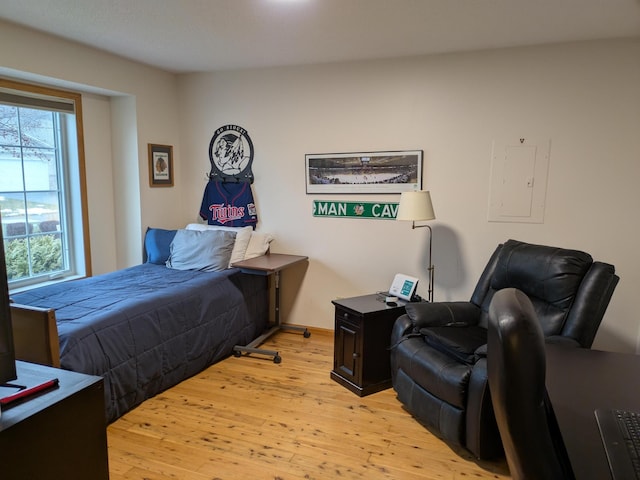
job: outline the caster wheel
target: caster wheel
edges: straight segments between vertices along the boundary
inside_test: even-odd
[[[237,358],[241,357],[241,355],[242,355],[240,351],[233,351],[233,353],[234,357],[238,357]]]
[[[274,356],[273,362],[276,364],[280,364],[282,362],[282,358],[278,355]]]
[[[304,339],[305,338],[309,338],[311,335],[311,333],[307,330],[305,330],[303,334]]]

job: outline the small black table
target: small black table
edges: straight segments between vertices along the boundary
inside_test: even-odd
[[[399,300],[396,306],[389,306],[384,301],[384,297],[376,293],[362,296],[333,300],[335,308],[334,363],[330,376],[335,381],[360,396],[368,395],[391,387],[391,376],[389,347],[392,327],[396,319],[404,313],[406,302]]]

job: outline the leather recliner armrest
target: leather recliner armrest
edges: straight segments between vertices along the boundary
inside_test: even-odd
[[[395,344],[401,340],[405,336],[412,333],[413,328],[412,322],[406,314],[402,314],[395,322],[392,328],[391,345]]]
[[[480,318],[481,308],[470,302],[446,302],[428,303],[410,303],[406,305],[405,309],[408,316],[413,324],[414,330],[419,330],[420,328],[436,326],[465,326],[476,325]]]

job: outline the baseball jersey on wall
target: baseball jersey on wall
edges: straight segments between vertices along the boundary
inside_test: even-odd
[[[256,226],[257,222],[257,213],[251,189],[250,182],[241,182],[237,183],[225,182],[209,181],[205,189],[199,215],[211,225],[218,225],[232,227]]]

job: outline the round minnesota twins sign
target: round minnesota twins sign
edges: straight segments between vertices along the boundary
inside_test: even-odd
[[[246,130],[240,126],[232,125],[226,125],[217,129],[211,140],[209,147],[209,153],[211,165],[210,179],[216,179],[218,176],[220,180],[242,181],[253,181],[253,175],[251,169],[254,154],[252,142]]]

